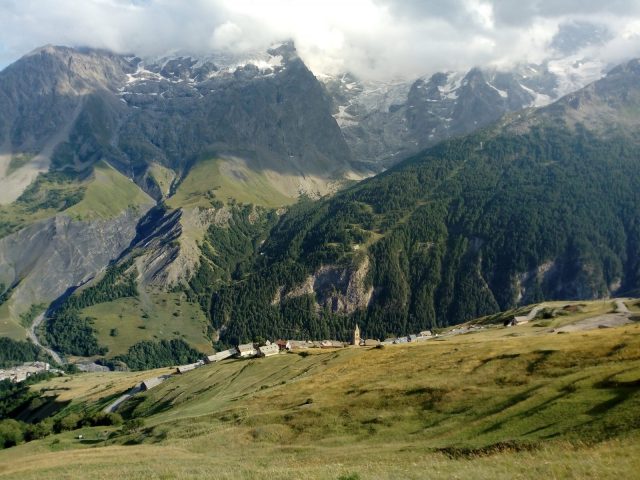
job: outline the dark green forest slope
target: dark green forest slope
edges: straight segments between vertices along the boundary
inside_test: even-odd
[[[245,274],[212,293],[211,316],[224,341],[232,342],[261,337],[287,336],[346,338],[356,320],[367,335],[374,337],[418,331],[425,328],[449,325],[518,305],[549,299],[583,299],[637,291],[640,286],[640,141],[637,132],[640,80],[638,62],[631,62],[590,87],[546,109],[523,114],[480,133],[442,143],[373,178],[322,202],[300,202],[279,222]]]

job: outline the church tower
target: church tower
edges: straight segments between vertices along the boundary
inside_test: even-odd
[[[353,334],[353,336],[352,345],[359,346],[360,344],[360,330],[358,325],[356,324]]]

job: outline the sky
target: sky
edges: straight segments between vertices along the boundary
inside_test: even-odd
[[[292,38],[303,59],[316,74],[349,71],[363,78],[373,79],[408,78],[437,71],[460,70],[476,66],[507,67],[515,63],[536,62],[562,55],[586,56],[614,64],[640,55],[640,0],[294,0],[0,0],[0,69],[35,48],[47,44],[97,47],[146,57],[179,54],[203,55],[214,50],[241,52],[263,49],[274,42]]]

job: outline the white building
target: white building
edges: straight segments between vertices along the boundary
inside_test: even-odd
[[[236,354],[241,358],[250,358],[256,356],[258,353],[253,344],[254,343],[250,343],[246,344],[238,345],[237,349],[238,353]]]
[[[259,352],[259,356],[263,357],[267,357],[279,354],[280,349],[278,345],[274,343],[268,345],[262,346],[258,348]]]

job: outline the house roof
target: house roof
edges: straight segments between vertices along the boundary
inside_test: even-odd
[[[269,353],[279,353],[280,347],[276,344],[269,344],[271,345],[262,346],[258,349],[262,354]]]

